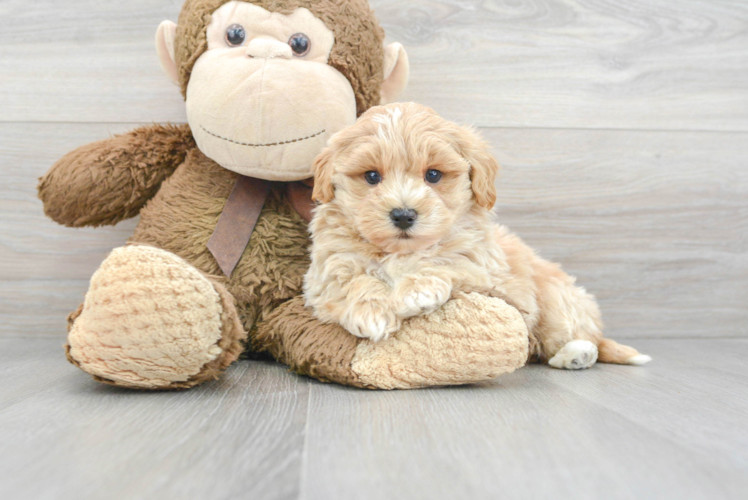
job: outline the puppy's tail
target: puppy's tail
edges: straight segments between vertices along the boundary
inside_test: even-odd
[[[598,346],[598,361],[604,363],[634,365],[644,365],[652,360],[651,356],[641,354],[634,348],[620,344],[610,339],[603,338]]]

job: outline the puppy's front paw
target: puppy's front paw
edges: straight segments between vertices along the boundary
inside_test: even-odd
[[[398,316],[405,318],[433,312],[443,305],[449,300],[451,293],[451,287],[449,283],[442,279],[431,276],[416,276],[404,278],[396,287],[394,293],[394,299]]]
[[[362,301],[351,304],[346,312],[341,319],[341,325],[355,336],[362,338],[366,338],[376,342],[387,339],[393,333],[399,329],[400,323],[389,303],[386,299],[373,299]]]

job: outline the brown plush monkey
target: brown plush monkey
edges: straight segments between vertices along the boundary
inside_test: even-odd
[[[215,378],[244,352],[267,352],[299,372],[323,380],[370,388],[403,388],[477,382],[522,367],[528,355],[527,332],[519,311],[498,300],[472,294],[457,297],[435,314],[411,320],[395,337],[377,344],[355,338],[338,326],[320,324],[305,307],[300,292],[308,261],[307,223],[311,207],[309,182],[313,160],[331,135],[354,122],[368,107],[395,99],[408,81],[408,58],[399,43],[383,47],[384,34],[365,0],[258,0],[252,1],[186,0],[177,25],[164,21],[157,32],[157,48],[164,71],[183,89],[189,125],[147,127],[78,149],[61,159],[40,181],[39,190],[47,215],[62,224],[74,227],[113,224],[140,213],[141,220],[128,245],[113,251],[93,276],[84,304],[69,317],[68,359],[101,382],[142,389],[184,389]]]

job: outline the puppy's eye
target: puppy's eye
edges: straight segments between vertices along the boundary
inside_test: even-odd
[[[431,169],[426,172],[425,179],[428,182],[433,184],[437,183],[441,180],[442,176],[443,175],[441,171],[435,169]]]
[[[372,185],[376,185],[380,183],[382,180],[381,175],[376,171],[369,171],[365,173],[365,178],[368,184]]]
[[[226,35],[226,40],[227,44],[234,47],[240,46],[245,43],[246,37],[246,32],[243,26],[237,24],[233,24],[227,28]]]
[[[302,57],[309,53],[311,46],[311,42],[307,35],[300,33],[292,35],[288,42],[295,56]]]

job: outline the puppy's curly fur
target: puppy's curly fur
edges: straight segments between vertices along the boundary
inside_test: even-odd
[[[592,296],[574,285],[575,279],[564,273],[558,265],[540,258],[516,236],[492,220],[491,211],[496,199],[495,181],[500,168],[483,140],[472,130],[444,120],[427,107],[411,103],[372,107],[355,125],[335,135],[316,161],[314,197],[319,203],[311,225],[313,240],[311,266],[305,278],[305,300],[321,321],[339,323],[356,336],[380,341],[399,329],[402,319],[431,312],[443,305],[455,291],[476,292],[500,298],[515,306],[522,313],[530,333],[531,357],[561,368],[589,368],[598,358],[604,362],[639,364],[650,360],[633,349],[603,338],[599,308]]]

